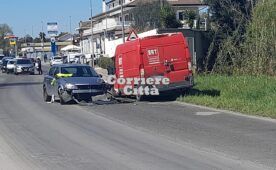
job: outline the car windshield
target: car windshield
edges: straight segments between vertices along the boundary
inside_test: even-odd
[[[19,60],[18,59],[17,64],[32,64],[31,61],[32,60]]]
[[[55,57],[54,60],[59,60],[63,58],[60,57]]]
[[[14,60],[10,60],[9,62],[8,60],[8,64],[14,64],[16,62]]]
[[[2,62],[3,60],[3,65],[7,65],[7,64],[9,60],[10,59],[3,59]]]
[[[94,69],[88,66],[76,66],[74,67],[62,67],[61,70],[61,74],[72,74],[72,77],[99,77],[97,73],[96,73]]]

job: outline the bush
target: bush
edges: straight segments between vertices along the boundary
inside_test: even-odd
[[[104,57],[100,57],[98,61],[98,66],[104,69],[108,69],[108,67],[114,67],[114,63],[112,59],[110,58]]]
[[[264,74],[271,75],[276,75],[276,30],[275,32],[276,24],[276,0],[267,0],[265,1],[259,1],[259,2],[253,11],[253,15],[252,22],[248,25],[246,37],[246,41],[243,47],[244,56],[245,58],[243,68],[244,68],[244,72],[256,75]]]

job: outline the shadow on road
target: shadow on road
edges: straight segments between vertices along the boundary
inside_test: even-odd
[[[146,98],[145,100],[151,102],[163,102],[176,101],[179,97],[192,96],[209,96],[213,97],[220,96],[221,91],[213,89],[209,90],[204,90],[192,89],[188,89],[190,90],[181,91],[177,90],[168,92],[161,94],[158,96],[151,96]]]

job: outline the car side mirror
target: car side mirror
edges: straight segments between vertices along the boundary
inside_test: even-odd
[[[99,77],[102,78],[104,76],[100,74],[99,73]]]

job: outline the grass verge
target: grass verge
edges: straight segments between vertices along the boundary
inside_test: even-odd
[[[264,76],[231,76],[209,75],[201,75],[195,77],[196,83],[195,87],[184,95],[178,98],[179,101],[207,106],[216,108],[229,110],[254,115],[266,117],[276,118],[276,78],[272,77]]]

